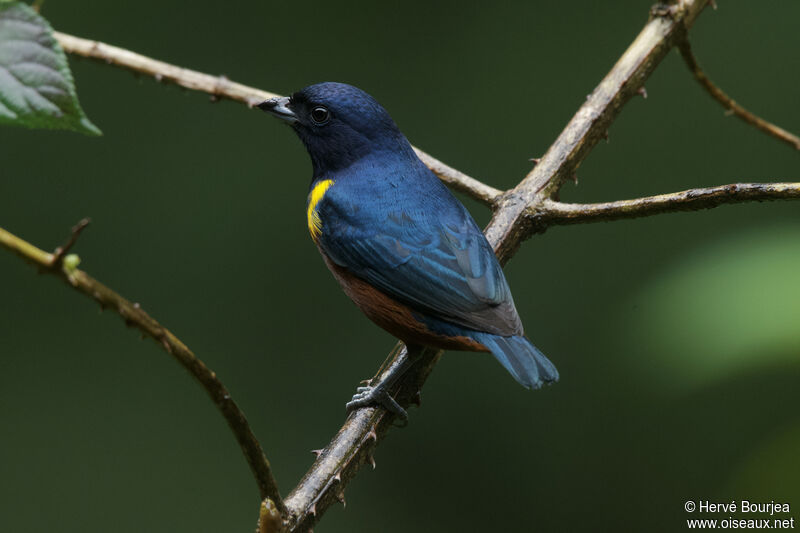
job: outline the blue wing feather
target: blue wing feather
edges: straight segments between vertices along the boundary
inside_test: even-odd
[[[355,205],[347,184],[339,182],[330,189],[320,207],[323,229],[318,245],[338,265],[423,314],[476,330],[501,335],[521,335],[522,328],[504,275],[491,247],[467,211],[434,176],[435,185],[426,182],[430,189],[418,195],[393,196],[391,186],[379,189]]]

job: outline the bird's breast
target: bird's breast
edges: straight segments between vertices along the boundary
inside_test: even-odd
[[[322,231],[323,222],[319,214],[319,205],[329,188],[334,185],[334,181],[330,179],[322,180],[316,183],[311,190],[308,197],[307,210],[307,221],[309,232],[313,240],[317,242]]]

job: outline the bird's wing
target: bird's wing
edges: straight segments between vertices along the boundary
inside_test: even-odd
[[[416,221],[399,207],[369,224],[356,223],[349,217],[340,217],[332,210],[324,215],[325,230],[319,242],[320,247],[333,261],[382,291],[426,315],[476,330],[502,335],[520,335],[522,327],[503,273],[491,247],[464,207],[455,200],[447,205],[446,213]]]

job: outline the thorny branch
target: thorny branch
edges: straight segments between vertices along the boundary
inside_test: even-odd
[[[277,94],[265,91],[233,82],[224,76],[213,76],[153,59],[125,49],[55,31],[54,36],[65,51],[72,54],[97,60],[141,74],[151,76],[158,82],[176,84],[187,89],[208,93],[214,100],[227,99],[243,103],[251,108],[267,99],[277,97]],[[501,192],[478,181],[436,159],[415,147],[418,154],[440,179],[459,190],[487,202]]]
[[[545,154],[521,182],[502,198],[486,233],[488,239],[494,245],[501,262],[507,261],[526,238],[539,228],[534,228],[525,214],[530,209],[540,209],[543,203],[554,198],[565,181],[573,177],[582,162],[597,143],[606,136],[608,128],[628,100],[639,93],[644,83],[681,36],[688,30],[707,3],[707,0],[684,0],[677,3],[654,8],[649,21],[606,76],[594,90]]]
[[[443,182],[449,185],[454,189],[469,195],[475,199],[480,201],[490,207],[494,208],[503,192],[466,175],[457,170],[447,166],[418,148],[414,148],[418,156]]]
[[[51,254],[36,247],[0,227],[0,246],[9,250],[39,268],[41,272],[55,275],[75,289],[99,303],[102,309],[111,309],[125,321],[126,325],[136,327],[143,335],[151,338],[178,361],[205,389],[225,419],[238,442],[256,480],[262,499],[271,499],[280,510],[284,509],[277,485],[260,444],[253,433],[243,413],[219,379],[183,342],[144,311],[138,303],[131,302],[118,294],[83,271],[62,261],[64,255],[75,243],[80,233],[88,224],[88,219],[84,219],[73,228],[68,243]]]
[[[54,36],[65,51],[72,54],[94,59],[141,74],[153,77],[157,82],[170,83],[192,90],[208,93],[214,99],[228,99],[246,104],[249,108],[267,99],[276,97],[279,95],[230,81],[224,76],[213,76],[153,59],[128,50],[96,41],[81,38],[55,31]]]
[[[616,220],[641,217],[665,213],[713,208],[723,204],[786,199],[800,199],[800,183],[742,183],[703,188],[693,189],[672,193],[634,199],[592,204],[570,204],[547,199],[538,207],[528,209],[528,215],[534,228],[546,228],[550,226]]]
[[[710,82],[700,70],[689,49],[686,34],[708,0],[678,0],[670,5],[657,5],[643,30],[582,106],[541,160],[514,189],[504,192],[477,181],[417,149],[418,156],[446,183],[492,207],[495,214],[485,233],[503,263],[507,261],[526,238],[550,226],[645,216],[673,211],[714,207],[723,203],[800,197],[800,183],[736,184],[599,204],[567,204],[554,200],[563,182],[571,177],[631,97],[643,90],[643,83],[673,46],[677,45],[698,81],[727,108],[757,127],[799,148],[798,138],[748,113]],[[392,423],[393,416],[378,408],[363,408],[351,414],[329,445],[318,453],[314,464],[283,504],[261,449],[224,387],[185,345],[140,309],[79,270],[67,272],[61,262],[67,249],[53,256],[0,229],[0,243],[48,272],[58,275],[77,289],[116,311],[129,323],[149,335],[186,366],[206,388],[234,430],[259,482],[263,498],[260,526],[261,531],[275,531],[281,527],[276,513],[284,515],[283,527],[291,531],[309,531],[331,504],[344,501],[344,488],[363,464],[375,464],[371,454]],[[213,99],[231,99],[251,106],[277,95],[235,83],[222,76],[212,76],[164,63],[123,49],[61,33],[54,34],[66,52],[101,61],[211,95]],[[419,391],[442,352],[426,351],[418,364],[399,382],[396,398],[405,407],[419,400]],[[400,343],[391,356],[405,348]],[[246,431],[237,430],[238,419]]]

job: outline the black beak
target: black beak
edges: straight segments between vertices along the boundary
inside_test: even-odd
[[[288,97],[280,97],[264,101],[256,106],[260,109],[271,114],[276,117],[290,123],[298,122],[298,116],[289,108],[290,100]]]

